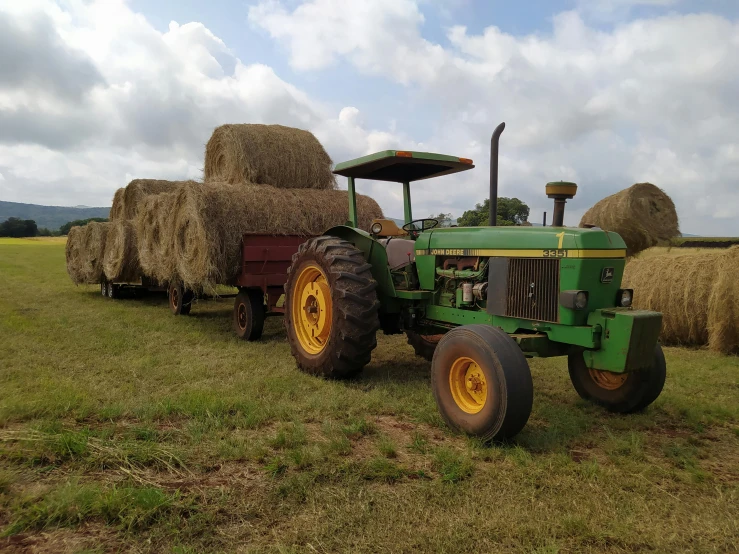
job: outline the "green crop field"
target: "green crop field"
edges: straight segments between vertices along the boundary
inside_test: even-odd
[[[73,287],[64,270],[64,245],[60,242],[0,240],[0,551],[7,552],[514,552],[730,552],[739,550],[739,359],[691,349],[667,348],[668,377],[663,395],[643,415],[616,416],[580,401],[569,382],[564,358],[531,361],[536,399],[529,424],[513,443],[488,447],[448,432],[438,416],[429,385],[429,363],[415,357],[402,336],[380,336],[372,363],[356,381],[328,382],[297,372],[279,319],[269,319],[262,342],[240,343],[230,331],[231,300],[200,302],[189,317],[171,317],[162,295],[107,301],[95,287]]]

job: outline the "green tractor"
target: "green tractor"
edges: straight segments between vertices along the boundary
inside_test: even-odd
[[[285,286],[285,323],[293,356],[302,371],[329,378],[350,378],[370,362],[378,329],[387,334],[406,333],[417,354],[430,360],[432,389],[441,414],[451,428],[489,441],[510,438],[524,428],[532,408],[533,386],[527,357],[567,356],[570,378],[579,396],[617,413],[641,411],[658,397],[665,383],[665,360],[658,340],[662,318],[661,313],[631,309],[633,291],[621,288],[627,246],[618,234],[597,229],[565,228],[563,224],[565,202],[576,194],[576,184],[560,182],[546,184],[547,195],[555,201],[552,227],[496,227],[498,155],[499,137],[506,125],[500,124],[491,139],[490,212],[489,227],[439,228],[435,219],[412,219],[410,184],[414,181],[473,169],[472,160],[439,154],[388,150],[338,164],[334,173],[348,177],[350,223],[305,241],[293,257]],[[374,220],[369,233],[357,228],[355,179],[368,179],[402,183],[405,225],[400,228],[391,220]]]

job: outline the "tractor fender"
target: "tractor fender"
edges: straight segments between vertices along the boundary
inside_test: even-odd
[[[327,230],[324,234],[341,238],[351,243],[363,253],[366,261],[372,265],[371,272],[373,277],[378,284],[378,294],[386,299],[393,298],[397,298],[396,292],[389,269],[387,254],[385,248],[375,239],[369,234],[363,230],[348,226],[336,226]]]

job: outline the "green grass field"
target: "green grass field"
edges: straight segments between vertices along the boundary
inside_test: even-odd
[[[414,356],[402,336],[381,337],[371,365],[353,382],[329,382],[297,372],[279,319],[269,319],[263,341],[249,344],[237,341],[230,331],[231,300],[197,303],[191,317],[171,317],[162,295],[107,301],[95,287],[73,287],[65,272],[63,242],[0,241],[0,552],[417,552],[730,552],[739,550],[739,359],[697,350],[667,348],[668,378],[663,395],[643,415],[615,416],[580,401],[570,384],[564,359],[532,360],[536,402],[528,425],[513,443],[488,447],[448,432],[437,413],[428,382],[430,364]]]

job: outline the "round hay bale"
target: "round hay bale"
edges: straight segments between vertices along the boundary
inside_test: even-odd
[[[109,220],[119,220],[124,219],[124,206],[125,188],[120,188],[115,192],[112,204],[109,214]]]
[[[107,236],[111,225],[109,222],[91,222],[83,227],[84,230],[82,242],[82,270],[84,277],[84,282],[91,284],[95,284],[100,282],[104,276],[103,267],[103,262],[105,253]]]
[[[176,266],[172,252],[172,233],[170,229],[173,223],[174,202],[176,197],[176,192],[172,191],[154,196],[147,197],[140,208],[135,222],[140,267],[144,274],[164,285],[175,278]]]
[[[633,255],[645,249],[680,235],[677,215],[674,204],[668,195],[651,183],[638,183],[598,202],[583,215],[579,227],[593,226],[618,233],[627,244],[627,255]]]
[[[134,223],[125,219],[111,222],[107,237],[103,265],[104,273],[108,280],[115,281],[135,281],[140,277],[141,271],[139,262],[136,232]]]
[[[67,271],[72,281],[77,285],[81,284],[85,282],[85,274],[83,269],[84,237],[84,227],[74,226],[68,232],[65,250],[66,265]]]
[[[736,277],[739,267],[739,246],[733,246],[717,258],[716,273],[712,277],[715,281],[709,301],[708,312],[709,336],[709,349],[728,354],[739,354],[739,281]]]
[[[246,124],[228,124],[216,128],[206,146],[204,173],[206,181],[233,183],[248,183],[265,184],[280,188],[336,189],[336,181],[332,171],[332,161],[319,141],[309,131],[278,125]]]
[[[348,191],[283,189],[251,184],[207,183],[197,187],[180,187],[175,202],[171,234],[172,254],[177,266],[177,274],[189,288],[211,290],[218,284],[227,284],[238,275],[241,263],[241,236],[246,233],[303,235],[310,236],[318,235],[333,226],[346,223],[348,216]],[[369,229],[372,219],[382,217],[382,211],[374,200],[362,195],[357,195],[357,208],[360,228]]]
[[[150,179],[134,179],[124,188],[116,191],[110,213],[110,220],[132,220],[136,219],[137,214],[145,199],[149,197],[176,190],[181,185],[186,183],[191,184],[195,181],[174,181]]]
[[[663,344],[680,345],[708,345],[713,350],[725,353],[736,352],[739,342],[736,326],[739,316],[739,289],[733,280],[730,269],[739,267],[739,247],[733,252],[679,255],[680,256],[663,255],[640,259],[631,259],[624,270],[623,287],[634,289],[634,308],[663,312],[663,323],[660,337]]]

